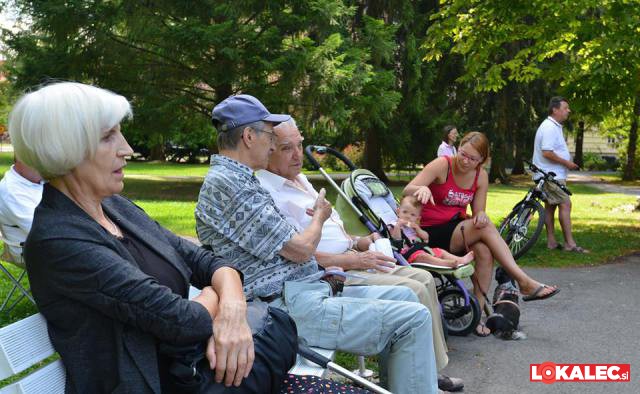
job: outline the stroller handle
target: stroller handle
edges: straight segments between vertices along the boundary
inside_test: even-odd
[[[313,166],[315,170],[319,170],[321,167],[319,163],[312,154],[314,151],[320,154],[325,154],[329,153],[335,156],[339,159],[346,164],[350,171],[356,170],[356,166],[345,156],[341,152],[330,147],[323,146],[317,145],[309,145],[305,148],[304,153],[309,161]]]
[[[354,203],[326,172],[320,165],[313,155],[314,151],[320,154],[330,153],[342,160],[349,168],[351,172],[357,169],[353,163],[345,156],[341,152],[329,147],[317,145],[307,145],[304,150],[304,154],[317,171],[318,169],[327,181],[350,206],[354,211],[363,225],[372,233],[376,233],[380,231],[362,212]],[[409,265],[405,258],[401,254],[394,250],[394,257],[399,265]]]

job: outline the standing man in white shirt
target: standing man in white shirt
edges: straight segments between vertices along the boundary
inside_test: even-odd
[[[553,97],[549,104],[549,115],[541,124],[536,132],[534,144],[533,163],[546,172],[553,171],[556,175],[555,179],[565,186],[568,170],[578,170],[578,165],[571,161],[569,150],[563,135],[562,126],[570,114],[569,103],[562,97]],[[571,212],[571,198],[557,186],[551,183],[545,183],[544,190],[547,194],[547,200],[545,204],[545,223],[547,235],[547,248],[552,249],[560,249],[580,253],[588,253],[589,251],[577,245],[572,235]],[[558,208],[558,217],[564,237],[564,247],[555,240],[554,219],[556,208]]]
[[[18,160],[15,160],[15,164],[5,173],[0,183],[0,230],[8,241],[17,244],[24,242],[30,230],[33,219],[34,210],[41,200],[43,188],[43,182],[39,173]],[[21,261],[21,252],[20,248],[12,247],[7,245],[5,252],[5,257],[11,257],[13,261]]]
[[[434,348],[437,370],[444,368],[448,362],[447,350],[434,280],[429,272],[412,267],[395,266],[395,260],[381,253],[368,251],[372,237],[356,237],[347,233],[337,212],[333,209],[331,216],[323,224],[321,238],[314,255],[321,267],[340,266],[344,271],[355,270],[358,278],[348,277],[345,285],[380,285],[405,286],[412,289],[422,304],[431,311]],[[271,195],[279,211],[299,232],[310,226],[312,201],[317,199],[318,194],[301,171],[303,158],[302,137],[294,120],[291,119],[274,127],[274,132],[276,136],[274,152],[270,156],[267,170],[260,170],[255,173],[261,184]],[[460,391],[464,385],[462,379],[438,375],[438,384],[440,389],[446,391]]]

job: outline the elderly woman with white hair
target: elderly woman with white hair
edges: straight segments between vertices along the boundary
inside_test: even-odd
[[[173,234],[159,225],[130,201],[118,195],[123,188],[125,157],[133,153],[121,132],[120,121],[132,115],[130,105],[126,99],[109,91],[83,84],[66,82],[50,85],[24,95],[16,104],[10,116],[9,127],[16,156],[47,179],[40,205],[36,208],[32,228],[25,245],[24,253],[32,291],[38,307],[47,320],[50,337],[67,370],[66,391],[82,393],[109,392],[157,393],[164,392],[248,392],[247,387],[259,387],[261,392],[278,391],[295,357],[295,327],[286,313],[269,311],[292,336],[275,343],[279,348],[274,349],[255,340],[247,320],[247,306],[242,290],[242,275],[213,254]],[[254,358],[260,351],[264,353],[281,353],[280,364],[272,360]],[[187,299],[190,283],[203,290],[193,301]]]

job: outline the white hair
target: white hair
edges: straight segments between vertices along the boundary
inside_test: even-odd
[[[82,83],[64,82],[49,85],[22,96],[15,105],[9,117],[9,130],[16,157],[24,163],[38,171],[44,179],[50,179],[65,175],[87,158],[92,158],[96,152],[102,133],[114,127],[126,117],[130,118],[132,114],[131,107],[127,99],[110,91]]]
[[[285,126],[297,128],[297,126],[296,122],[293,117],[289,117],[291,118],[284,122],[282,122],[280,123],[273,127],[276,131],[280,126]]]

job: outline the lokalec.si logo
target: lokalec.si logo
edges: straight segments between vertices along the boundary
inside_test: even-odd
[[[556,364],[548,361],[541,364],[530,364],[530,381],[535,382],[542,382],[546,384],[551,384],[557,382],[630,382],[630,364]]]

